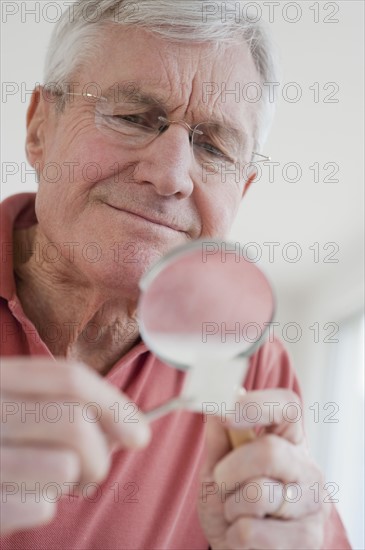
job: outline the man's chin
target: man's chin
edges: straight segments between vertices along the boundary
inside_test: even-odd
[[[138,299],[140,291],[139,286],[140,280],[149,268],[163,256],[165,252],[161,252],[153,249],[147,252],[138,254],[135,247],[129,246],[125,248],[123,246],[120,250],[116,249],[114,258],[88,267],[87,277],[91,285],[104,290],[103,293],[112,296],[121,297],[122,295],[130,299]]]

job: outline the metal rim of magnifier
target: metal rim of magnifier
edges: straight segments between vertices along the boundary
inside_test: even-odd
[[[181,245],[174,248],[156,262],[142,277],[139,282],[139,288],[143,293],[147,291],[150,285],[166,267],[170,265],[173,260],[184,256],[190,252],[200,248],[204,244],[212,244],[220,246],[223,244],[239,245],[240,252],[245,260],[251,263],[246,254],[241,243],[232,243],[231,241],[199,239],[193,242]],[[256,341],[244,352],[239,353],[234,357],[248,357],[254,354],[259,347],[263,344],[270,326],[275,316],[277,304],[275,293],[268,277],[264,269],[260,265],[259,271],[261,271],[268,283],[271,292],[272,300],[272,309],[271,316],[262,332],[260,338]],[[142,320],[137,311],[137,319],[141,334],[147,345],[152,343]],[[187,365],[173,361],[173,366],[185,371],[189,369]],[[163,357],[160,353],[152,352],[157,355],[166,363],[172,365],[172,361]]]

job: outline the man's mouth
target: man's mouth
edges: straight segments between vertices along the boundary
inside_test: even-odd
[[[135,216],[148,222],[153,224],[171,229],[178,232],[186,232],[175,224],[169,221],[162,220],[146,214],[137,212],[124,208],[115,206],[106,202],[107,205],[116,210]]]

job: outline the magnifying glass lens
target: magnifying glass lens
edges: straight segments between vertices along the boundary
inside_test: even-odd
[[[207,356],[224,360],[240,354],[250,355],[251,351],[262,339],[272,319],[274,311],[274,299],[270,284],[260,269],[246,257],[242,249],[233,244],[215,242],[198,241],[192,244],[179,248],[158,262],[141,282],[142,294],[139,305],[138,314],[142,336],[148,346],[167,361],[183,366],[188,366]]]

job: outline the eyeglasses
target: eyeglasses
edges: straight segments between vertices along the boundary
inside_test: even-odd
[[[56,92],[56,95],[77,96],[82,96],[95,103],[95,127],[113,143],[117,144],[123,142],[124,146],[133,149],[146,147],[162,134],[166,132],[172,124],[183,125],[188,131],[194,160],[200,167],[209,166],[208,174],[218,173],[223,169],[230,171],[234,165],[242,162],[246,147],[244,134],[238,131],[213,122],[202,122],[192,126],[183,120],[170,120],[164,108],[158,103],[154,101],[142,101],[130,96],[118,98],[118,101],[101,96],[99,97],[89,93],[63,92]],[[253,155],[260,158],[250,162],[262,162],[271,158],[254,151]],[[213,167],[219,168],[214,172]],[[248,165],[247,161],[243,164]]]

